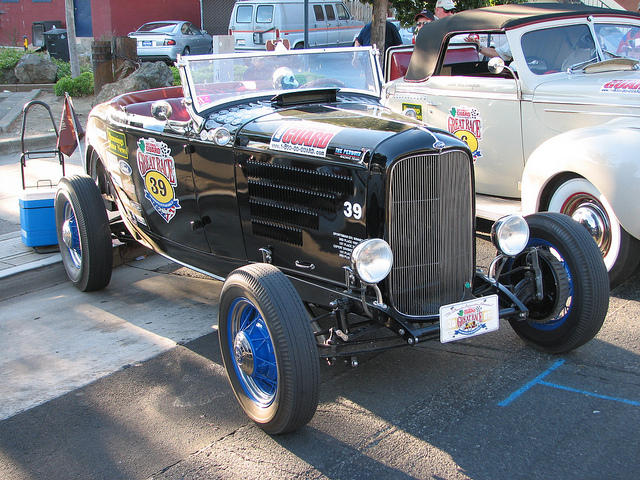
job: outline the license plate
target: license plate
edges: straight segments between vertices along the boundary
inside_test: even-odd
[[[236,42],[237,45],[241,46],[245,46],[246,42],[245,39],[237,39]]]
[[[497,330],[499,327],[499,303],[497,294],[485,297],[479,298],[461,302],[440,307],[439,317],[440,319],[440,342],[445,343],[475,336]]]
[[[152,45],[152,41],[142,41],[142,46],[145,47],[151,47]]]

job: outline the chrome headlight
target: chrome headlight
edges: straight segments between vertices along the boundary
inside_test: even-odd
[[[231,134],[226,128],[220,127],[212,130],[202,130],[200,134],[200,138],[204,141],[210,141],[214,142],[218,145],[223,146],[228,144],[231,139]]]
[[[503,254],[509,256],[513,256],[518,254],[523,251],[527,244],[529,239],[529,228],[525,219],[519,215],[510,215],[501,218],[494,223],[491,230],[491,240],[495,247]]]
[[[212,140],[218,145],[223,146],[228,144],[231,138],[231,133],[225,128],[221,127],[214,130],[212,136]]]
[[[387,242],[378,238],[366,240],[357,245],[353,250],[351,254],[351,267],[361,281],[367,284],[375,284],[383,280],[389,273],[391,269],[393,261],[393,255],[390,247]]]

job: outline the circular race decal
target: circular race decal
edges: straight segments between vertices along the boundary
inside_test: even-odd
[[[174,197],[174,190],[168,179],[161,173],[157,171],[148,171],[144,177],[145,187],[146,191],[162,206],[167,207],[173,203]]]

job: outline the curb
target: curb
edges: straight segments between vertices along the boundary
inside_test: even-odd
[[[55,148],[57,140],[57,136],[53,133],[49,134],[46,134],[34,136],[29,136],[24,138],[25,151],[32,151],[45,149],[49,147],[51,148]],[[20,137],[6,139],[0,140],[0,151],[7,153],[15,153],[22,152],[22,143]]]
[[[16,119],[16,118],[22,114],[24,107],[27,103],[33,100],[40,94],[41,90],[39,89],[33,89],[29,91],[22,91],[13,93],[2,102],[2,110],[4,112],[0,118],[0,132],[5,132]]]
[[[0,84],[0,90],[3,91],[21,92],[25,91],[29,91],[33,89],[37,89],[49,91],[53,91],[55,84]]]
[[[113,268],[123,265],[134,260],[139,257],[153,255],[156,253],[140,244],[121,244],[112,246],[113,257],[112,264]],[[54,254],[38,260],[2,270],[0,270],[0,279],[4,279],[17,276],[24,273],[37,271],[45,267],[57,264],[62,264],[62,257],[60,253],[54,253]]]

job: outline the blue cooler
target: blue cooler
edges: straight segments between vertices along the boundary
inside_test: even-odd
[[[20,211],[21,235],[22,242],[29,247],[57,245],[58,243],[55,220],[54,203],[57,188],[33,188],[23,190],[19,199]]]

